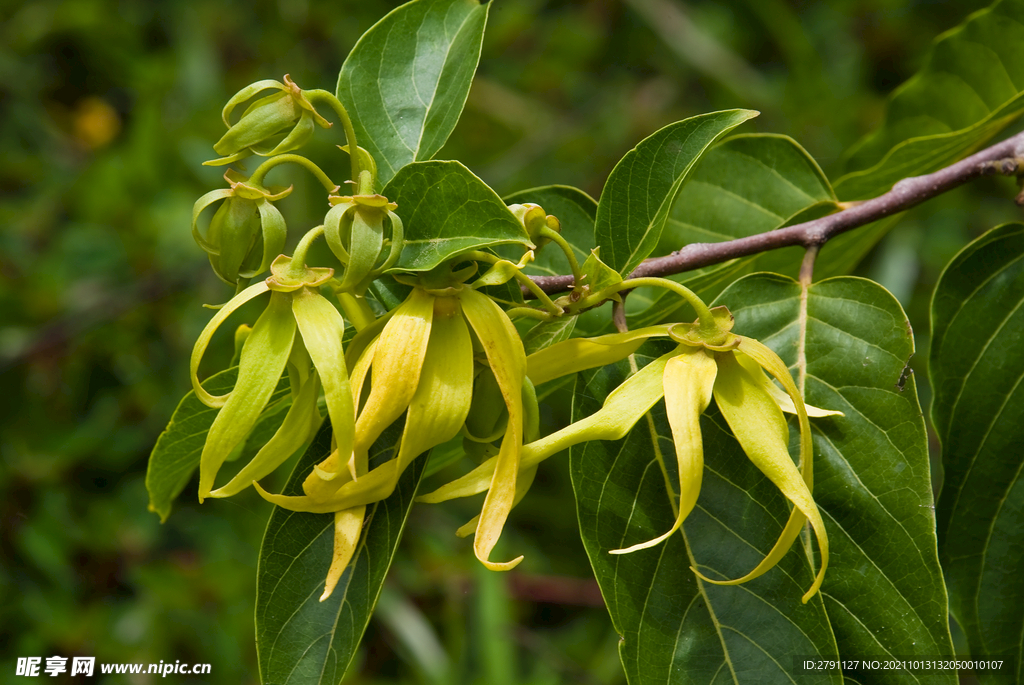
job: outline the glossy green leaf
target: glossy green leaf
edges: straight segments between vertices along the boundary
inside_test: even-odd
[[[256,614],[256,642],[262,682],[266,685],[334,685],[340,683],[352,661],[372,613],[399,542],[427,459],[421,456],[407,468],[390,498],[368,506],[362,537],[352,561],[328,600],[319,601],[333,553],[334,515],[291,512],[276,506],[270,518],[260,553],[257,581]],[[283,492],[290,495],[301,494],[301,484],[315,463],[322,461],[330,453],[331,429],[326,423],[297,465]],[[395,425],[384,433],[371,451],[371,467],[391,457],[401,430]]]
[[[602,257],[607,264],[624,275],[628,274],[655,250],[673,204],[687,176],[701,156],[715,140],[740,124],[756,116],[757,112],[746,110],[726,110],[697,116],[666,126],[645,139],[623,157],[609,175],[599,201],[595,221],[595,242],[602,247]]]
[[[967,636],[972,655],[996,655],[1009,661],[1001,671],[977,672],[981,682],[1018,683],[1024,676],[1024,610],[1024,484],[1024,394],[1021,390],[1024,362],[1019,343],[1024,332],[1024,224],[1010,224],[992,230],[964,249],[949,265],[937,285],[932,305],[932,341],[929,370],[934,391],[932,418],[942,444],[944,479],[937,510],[940,555],[948,584],[952,612]]]
[[[812,157],[795,141],[788,137],[774,134],[743,134],[731,137],[715,145],[705,153],[682,188],[658,246],[657,254],[667,254],[692,243],[712,243],[750,236],[826,215],[840,209],[829,182]],[[730,283],[741,276],[757,271],[769,271],[797,277],[804,252],[801,247],[788,247],[699,269],[674,277],[706,299],[714,298]],[[821,278],[849,273],[896,221],[890,219],[841,235],[825,244],[816,262],[815,273]],[[694,315],[678,297],[661,290],[640,289],[626,299],[632,327],[642,327],[677,317],[692,319]]]
[[[900,179],[932,172],[968,155],[981,147],[1024,112],[1024,2],[1020,0],[1002,0],[972,15],[962,25],[938,38],[920,71],[890,96],[883,124],[850,151],[846,165],[848,173],[836,182],[835,188],[843,200],[865,199],[886,192]]]
[[[393,270],[420,271],[428,270],[461,252],[502,244],[514,243],[529,246],[530,242],[525,229],[494,191],[458,161],[426,161],[407,165],[388,183],[383,192],[390,200],[398,204],[397,212],[405,224],[405,245],[398,262]]]
[[[186,486],[198,466],[207,434],[219,410],[207,407],[190,390],[181,400],[165,430],[160,435],[150,456],[146,477],[146,485],[150,500],[148,507],[165,521],[170,514],[173,501]],[[271,437],[286,414],[275,403],[289,395],[289,384],[287,378],[282,378],[270,399],[268,410],[256,425],[243,448],[242,457]],[[237,377],[237,367],[233,367],[212,376],[201,384],[214,395],[226,394],[233,388]]]
[[[379,182],[384,185],[406,164],[431,158],[443,145],[456,125],[465,103],[479,59],[489,5],[472,0],[414,0],[390,12],[362,36],[345,61],[339,76],[337,96],[350,112],[359,145],[371,153],[377,164]]]
[[[535,203],[543,207],[547,214],[557,217],[561,225],[561,235],[569,244],[579,264],[586,260],[594,246],[594,224],[597,208],[597,202],[583,191],[569,186],[553,185],[519,191],[503,198],[507,204]],[[524,272],[531,275],[546,276],[564,275],[570,273],[568,262],[562,250],[555,244],[549,243],[537,252],[536,259],[524,268]]]
[[[668,529],[673,515],[642,423],[623,442],[591,444],[572,453],[572,470],[584,540],[617,628],[625,637],[622,653],[630,683],[691,682],[668,674],[693,672],[695,682],[803,682],[826,676],[798,673],[792,654],[838,654],[847,659],[952,655],[944,587],[937,557],[926,436],[913,382],[903,376],[914,345],[907,320],[895,299],[876,284],[862,279],[835,278],[812,285],[808,291],[806,325],[806,400],[812,405],[844,412],[846,416],[812,419],[815,462],[814,496],[825,520],[831,548],[830,563],[820,595],[803,607],[798,597],[810,584],[811,570],[803,553],[792,549],[777,568],[743,586],[726,587],[705,586],[686,568],[695,561],[721,577],[736,577],[750,570],[774,543],[789,511],[778,493],[746,459],[713,406],[701,420],[707,469],[700,498],[681,535],[660,547],[615,559],[606,550],[637,542]],[[795,281],[778,275],[757,274],[739,280],[718,298],[737,317],[734,331],[768,343],[795,372],[801,334],[801,288]],[[955,673],[906,673],[846,673],[857,682],[955,682]],[[579,397],[581,406],[600,401],[609,384],[599,388],[601,371]],[[671,457],[671,437],[659,411],[653,420],[660,448]],[[795,450],[795,425],[791,426],[791,450]],[[674,480],[673,458],[665,466]]]

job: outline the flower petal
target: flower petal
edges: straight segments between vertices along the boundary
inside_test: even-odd
[[[514,501],[516,480],[520,465],[520,454],[522,446],[523,416],[522,387],[526,372],[526,358],[522,343],[515,328],[505,313],[489,298],[469,288],[460,292],[464,314],[475,332],[486,354],[490,368],[501,389],[509,415],[508,426],[496,459],[494,474],[484,502],[474,542],[474,551],[478,559],[491,570],[511,570],[522,560],[522,556],[507,562],[490,562],[489,556],[498,539]]]
[[[616,362],[629,356],[645,341],[650,337],[667,336],[669,324],[591,338],[574,338],[557,343],[532,354],[527,358],[528,375],[535,385],[539,385],[550,380],[591,368],[595,368]]]
[[[366,506],[360,506],[335,513],[335,529],[333,555],[332,562],[327,574],[324,591],[318,601],[322,602],[330,597],[342,575],[355,553],[360,537],[365,515]]]
[[[213,335],[219,326],[237,309],[250,300],[268,291],[269,287],[262,281],[250,286],[236,295],[222,307],[216,313],[200,334],[193,349],[190,362],[190,373],[193,389],[198,399],[211,408],[223,407],[232,393],[219,396],[213,396],[202,387],[198,380],[198,369],[203,355]]]
[[[537,465],[532,467],[521,468],[517,477],[515,494],[512,506],[514,508],[525,496],[532,485],[538,469]],[[481,516],[477,515],[466,524],[461,527],[456,531],[456,535],[463,538],[475,533]]]
[[[258,480],[269,474],[290,457],[308,439],[315,429],[315,423],[309,419],[314,414],[319,418],[317,407],[320,384],[317,374],[312,374],[303,385],[288,411],[281,425],[272,437],[258,452],[249,463],[238,472],[232,480],[220,488],[209,493],[210,497],[227,497],[236,494]]]
[[[791,414],[797,414],[794,402],[787,392],[781,389],[766,376],[762,367],[750,357],[745,354],[735,356],[738,362],[757,379],[762,382],[765,388],[779,406],[782,411]],[[832,416],[844,416],[843,412],[823,409],[804,403],[804,409],[809,417],[818,418]]]
[[[210,428],[200,460],[200,477],[199,496],[200,502],[210,493],[217,472],[230,452],[242,441],[254,425],[278,383],[290,355],[295,335],[295,322],[292,315],[290,295],[274,292],[268,306],[256,322],[242,350],[237,383]]]
[[[809,521],[817,538],[821,554],[821,566],[813,584],[803,598],[805,604],[819,589],[828,561],[828,540],[823,521],[811,494],[809,485],[801,475],[788,452],[788,427],[778,406],[758,380],[737,362],[733,353],[727,352],[717,356],[719,370],[714,389],[714,396],[720,410],[748,457],[780,490]],[[729,581],[715,581],[702,576],[706,581],[718,584],[735,584],[749,580],[767,571],[778,561],[795,538],[792,532],[797,517],[792,515],[779,541],[763,562],[752,572],[740,579]],[[809,425],[807,431],[801,430],[801,449],[803,462],[810,463],[810,445],[804,450],[804,443],[810,443]],[[774,374],[778,367],[786,368],[781,360],[769,350],[775,360],[768,359],[774,368],[768,368]],[[797,407],[802,429],[808,422],[801,403]],[[765,358],[763,345],[757,342],[756,357]],[[795,387],[786,369],[785,375],[795,391]]]
[[[702,441],[699,419],[710,402],[718,368],[712,355],[700,348],[680,349],[680,354],[670,359],[665,366],[663,380],[666,410],[671,428],[676,455],[679,486],[679,498],[676,510],[676,520],[669,531],[649,541],[637,544],[625,549],[611,550],[611,554],[624,554],[655,546],[677,532],[695,505],[700,491],[704,466]]]
[[[347,452],[351,449],[354,438],[355,409],[343,350],[344,321],[339,312],[315,289],[302,288],[292,295],[292,309],[302,340],[319,375],[324,388],[327,408],[338,449]]]

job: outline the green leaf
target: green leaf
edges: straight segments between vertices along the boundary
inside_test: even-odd
[[[1019,344],[1024,328],[1024,224],[1009,224],[992,230],[965,248],[949,265],[937,284],[932,305],[932,342],[929,370],[934,391],[932,419],[942,445],[944,480],[937,510],[940,555],[948,584],[952,612],[966,634],[972,654],[997,656],[1009,660],[1000,671],[976,671],[982,683],[1019,683],[1024,675],[1021,635],[1024,631],[1024,578],[1024,467],[1024,395],[1021,391],[1024,363]]]
[[[427,459],[417,458],[404,472],[392,496],[367,508],[367,515],[358,549],[330,598],[319,603],[333,551],[334,515],[291,512],[276,506],[270,518],[259,557],[256,605],[256,644],[263,685],[332,685],[340,683],[352,661],[372,613],[399,542]],[[326,422],[293,472],[283,492],[290,495],[301,494],[301,484],[314,465],[327,457],[331,450],[331,429]],[[399,425],[387,429],[371,451],[371,467],[391,457],[402,430]]]
[[[727,578],[748,572],[773,544],[789,512],[780,494],[745,457],[713,405],[701,420],[706,464],[702,495],[680,534],[661,546],[616,559],[606,552],[667,530],[673,519],[643,421],[623,442],[590,444],[570,455],[583,537],[617,629],[625,638],[622,653],[630,683],[689,682],[665,674],[696,672],[694,680],[711,682],[720,668],[722,680],[736,683],[826,679],[828,674],[798,673],[793,655],[840,655],[847,659],[952,655],[944,588],[936,551],[926,434],[912,379],[898,389],[914,345],[907,321],[897,301],[878,285],[862,279],[837,278],[814,284],[808,289],[806,317],[801,317],[801,286],[779,275],[756,274],[739,280],[718,298],[736,315],[735,332],[764,341],[794,369],[805,322],[806,394],[809,404],[844,412],[846,416],[812,419],[815,462],[814,496],[826,522],[831,550],[830,562],[820,596],[801,606],[799,596],[809,586],[812,572],[802,551],[791,549],[777,568],[738,588],[709,586],[687,569],[694,561]],[[954,673],[859,672],[845,674],[857,682],[956,682]],[[583,413],[589,413],[615,384],[601,378],[602,371],[577,396]],[[658,405],[652,422],[676,493],[671,436]],[[796,424],[790,432],[795,451]]]
[[[1021,115],[1024,110],[1024,1],[1004,0],[974,14],[963,25],[937,38],[922,70],[891,94],[882,126],[849,151],[846,165],[848,173],[835,183],[836,190],[844,200],[871,198],[885,192],[899,179],[935,171],[974,152]]]
[[[527,246],[531,244],[525,229],[494,191],[458,161],[427,161],[406,165],[382,191],[390,200],[399,204],[396,212],[402,219],[405,226],[405,245],[394,271],[426,271],[462,252],[500,244],[515,243]]]
[[[339,76],[337,96],[350,113],[359,145],[371,153],[377,163],[379,183],[384,185],[403,167],[412,162],[430,159],[442,147],[456,125],[465,103],[479,59],[489,6],[473,0],[414,0],[390,12],[362,36],[346,59]]]
[[[547,214],[557,217],[561,225],[561,235],[569,244],[579,264],[586,260],[593,246],[594,224],[597,208],[597,202],[583,191],[569,186],[552,185],[519,191],[503,198],[506,204],[534,203],[543,207]],[[524,272],[530,275],[547,276],[570,274],[568,262],[561,249],[553,243],[549,243],[536,253],[536,259],[524,268]],[[504,250],[498,249],[499,254],[504,254]]]
[[[759,114],[749,110],[726,110],[697,116],[666,126],[642,141],[619,161],[609,176],[599,201],[595,222],[595,241],[602,247],[605,263],[626,276],[656,248],[671,208],[685,179],[697,161],[713,142],[728,131]]]
[[[165,430],[160,435],[150,456],[145,481],[150,500],[148,508],[160,516],[162,522],[166,520],[171,511],[173,501],[182,491],[199,465],[200,458],[207,434],[219,410],[208,407],[197,398],[193,391],[189,391],[181,400]],[[270,411],[268,417],[262,417],[247,441],[245,450],[250,450],[252,445],[268,440],[284,417],[284,413],[278,411],[274,403],[288,395],[289,385],[287,378],[282,378],[269,401]],[[201,384],[214,395],[226,394],[234,387],[238,370],[236,366],[213,375]]]
[[[667,254],[692,243],[714,243],[762,233],[830,214],[840,209],[829,182],[812,157],[792,138],[774,134],[744,134],[731,137],[715,145],[705,153],[682,188],[658,246],[658,254]],[[802,247],[788,247],[695,270],[673,277],[706,299],[716,297],[731,281],[758,270],[797,276],[804,252]],[[848,273],[895,223],[895,219],[881,221],[857,231],[840,235],[823,248],[816,261],[815,272],[821,278]],[[694,318],[688,306],[676,296],[659,289],[638,289],[626,300],[631,326],[641,327],[676,318]]]

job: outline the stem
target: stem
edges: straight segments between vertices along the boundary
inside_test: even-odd
[[[694,293],[683,285],[667,279],[652,277],[627,279],[597,294],[604,299],[609,295],[619,292],[645,286],[665,288],[679,295],[693,307],[697,314],[699,320],[702,333],[711,334],[718,330],[712,313],[705,303]]]
[[[360,171],[357,182],[356,194],[361,195],[372,195],[373,193],[374,180],[370,171],[365,169]]]
[[[582,280],[582,274],[578,262],[570,245],[561,234],[546,226],[540,230],[540,235],[549,239],[558,245],[565,255],[569,263],[570,267],[575,283],[580,283]]]
[[[351,322],[358,332],[364,331],[367,327],[376,321],[376,317],[365,298],[357,297],[347,292],[339,291],[336,295],[347,319]]]
[[[510,318],[523,317],[537,319],[543,321],[550,321],[553,317],[548,313],[531,307],[521,306],[506,311],[506,315]]]
[[[977,178],[998,174],[1015,176],[1024,172],[1024,131],[936,172],[899,181],[889,192],[870,200],[840,203],[841,211],[818,219],[738,239],[715,243],[692,243],[667,256],[645,260],[630,276],[634,278],[671,275],[784,247],[798,245],[808,248],[814,245],[821,246],[835,236],[901,212]],[[544,292],[551,294],[570,290],[574,284],[573,275],[538,277],[533,279]]]
[[[518,268],[514,268],[513,277],[520,283],[521,287],[525,289],[537,299],[552,314],[556,316],[563,314],[562,308],[555,304],[545,292],[528,276],[522,273]],[[495,264],[501,261],[508,261],[482,251],[473,251],[464,255],[469,259],[473,260],[484,261],[491,264]]]
[[[359,164],[356,137],[353,125],[345,107],[333,94],[321,89],[316,89],[308,91],[303,91],[310,103],[321,101],[328,105],[337,115],[343,126],[350,157],[352,179],[353,183],[359,179],[361,169]]]
[[[294,250],[290,267],[290,275],[296,278],[300,278],[305,274],[307,253],[313,242],[324,233],[324,226],[320,225],[307,232],[301,239]]]
[[[261,163],[249,178],[250,183],[262,186],[264,178],[271,169],[283,163],[292,163],[303,167],[312,173],[323,186],[330,192],[337,190],[338,186],[314,163],[303,156],[289,153],[274,156]]]

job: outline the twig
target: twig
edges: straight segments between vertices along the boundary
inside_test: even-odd
[[[747,237],[716,243],[692,243],[669,255],[645,260],[630,274],[629,278],[671,275],[735,259],[789,246],[820,247],[837,235],[901,212],[979,177],[998,174],[1018,176],[1024,174],[1024,131],[938,171],[925,175],[906,178],[896,183],[889,192],[870,200],[846,204],[843,210],[821,218]],[[573,285],[572,275],[532,277],[534,281],[547,294],[569,290]]]

